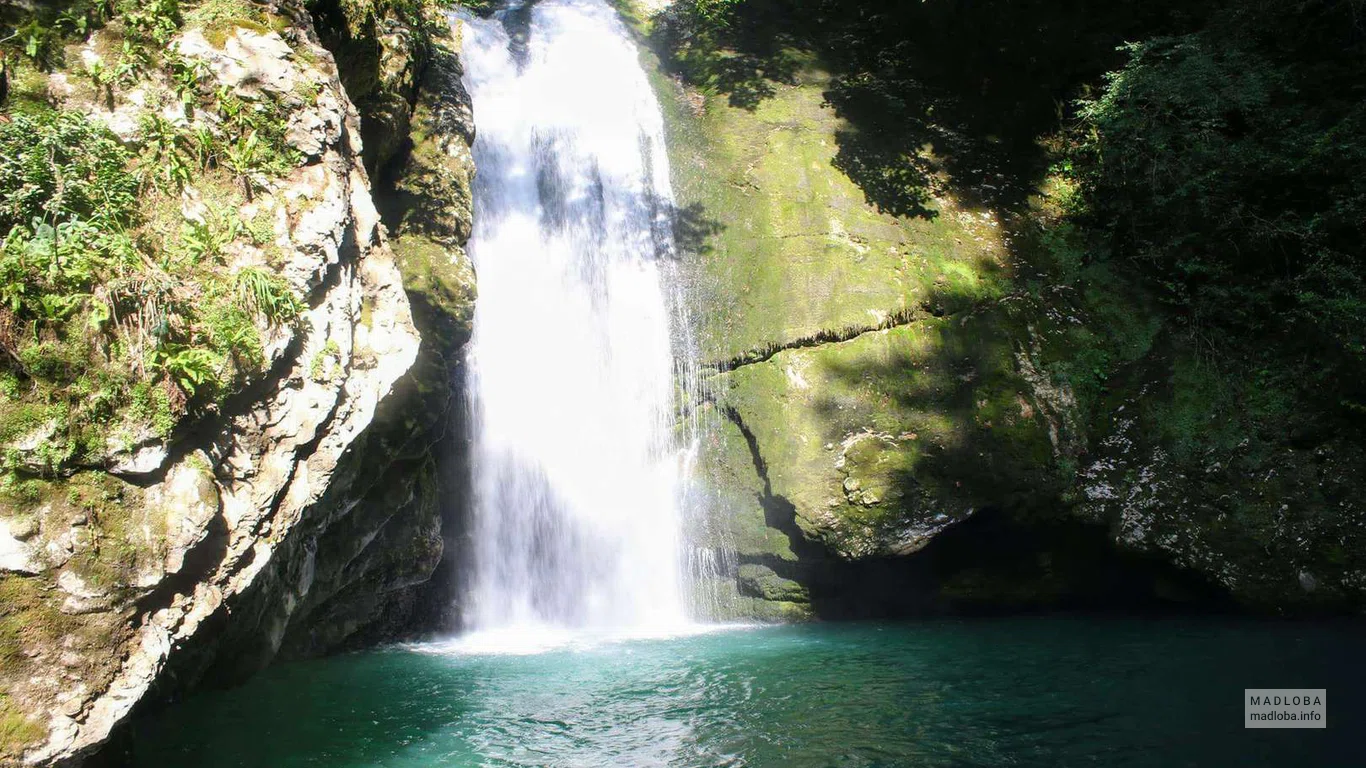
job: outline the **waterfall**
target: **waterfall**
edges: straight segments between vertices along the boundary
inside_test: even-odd
[[[660,109],[625,28],[605,0],[548,0],[512,6],[487,19],[463,17],[465,82],[475,106],[475,226],[468,248],[478,273],[479,295],[469,357],[473,458],[472,560],[464,622],[473,633],[526,640],[568,630],[669,632],[688,624],[683,504],[693,440],[679,423],[680,399],[695,376],[676,286],[671,193]]]

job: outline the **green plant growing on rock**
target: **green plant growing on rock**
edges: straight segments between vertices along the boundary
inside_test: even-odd
[[[138,81],[145,70],[150,64],[150,56],[145,48],[135,44],[131,39],[125,39],[122,44],[120,60],[115,66],[114,77],[115,82],[122,86],[127,87],[134,85]]]
[[[222,154],[226,166],[240,177],[246,190],[253,184],[261,185],[266,178],[283,176],[300,163],[302,158],[297,150],[289,144],[286,138],[288,111],[277,95],[267,93],[253,99],[245,99],[225,88],[219,88],[216,94],[216,110],[222,123],[222,131],[225,136],[238,136],[237,141],[228,143]]]
[[[293,291],[283,279],[259,267],[244,267],[237,272],[234,281],[237,296],[241,303],[273,324],[287,323],[296,319],[303,308],[302,303]]]
[[[193,105],[198,98],[201,84],[207,80],[209,75],[208,69],[204,62],[187,58],[172,50],[167,50],[165,65],[170,77],[173,89],[184,107],[187,117],[191,114]]]
[[[3,324],[8,330],[0,342],[15,360],[20,360],[20,327],[31,325],[30,332],[51,329],[93,303],[95,291],[135,269],[138,261],[126,230],[132,221],[136,204],[136,182],[126,169],[130,156],[109,134],[77,115],[60,113],[48,118],[20,115],[0,126],[0,226],[7,232],[0,246],[0,301],[8,315]]]
[[[199,263],[205,260],[219,257],[222,253],[222,249],[237,236],[236,219],[229,219],[231,225],[224,227],[216,226],[210,221],[188,219],[182,224],[181,235],[181,244],[192,263]]]
[[[231,393],[262,369],[264,347],[259,326],[292,323],[304,305],[283,280],[255,266],[231,272],[224,263],[244,229],[233,202],[215,203],[232,185],[216,167],[223,144],[209,125],[183,125],[156,114],[142,120],[141,148],[127,149],[101,125],[75,112],[50,111],[14,115],[0,126],[0,371],[4,373],[7,415],[25,416],[0,431],[5,470],[64,474],[79,463],[99,461],[125,436],[147,429],[165,438],[179,421]],[[267,99],[257,105],[232,97],[228,106],[237,116],[219,131],[246,129],[248,152],[235,158],[261,175],[283,169],[293,156],[270,161],[271,141],[283,142],[283,106]],[[181,194],[193,182],[202,189],[201,214],[187,219]],[[42,450],[14,446],[40,429],[46,430]],[[57,421],[27,419],[51,412],[62,415]],[[98,78],[108,83],[107,69]]]
[[[235,174],[242,187],[243,192],[248,202],[253,201],[254,189],[259,183],[256,173],[264,158],[263,145],[257,133],[253,130],[226,147],[224,154],[225,166]]]
[[[207,349],[176,344],[169,344],[164,347],[154,349],[151,354],[151,364],[154,369],[165,372],[167,376],[178,384],[192,397],[206,384],[211,382],[223,371],[224,359]]]
[[[22,25],[0,39],[4,52],[21,56],[39,67],[47,70],[57,64],[60,51],[60,33],[56,27],[45,23],[43,19],[36,16],[30,18]]]
[[[313,381],[321,383],[328,383],[332,381],[340,370],[340,347],[334,339],[328,339],[324,346],[316,351],[310,361],[309,376]]]
[[[117,75],[115,70],[107,66],[102,59],[96,58],[85,66],[84,72],[89,79],[96,93],[103,97],[106,109],[113,110],[115,106],[114,84],[117,80]]]
[[[275,240],[274,220],[268,211],[261,211],[250,219],[243,222],[243,227],[251,242],[257,246],[267,246],[272,244]]]
[[[145,177],[149,183],[171,189],[178,190],[190,183],[194,173],[193,159],[187,134],[178,125],[159,114],[147,113],[142,117],[141,134],[146,160],[143,166]]]
[[[134,385],[131,392],[131,401],[129,405],[129,414],[135,422],[148,425],[152,428],[155,434],[164,439],[169,437],[177,421],[171,406],[169,396],[164,388],[155,386],[149,381],[141,381]]]
[[[135,40],[144,45],[164,48],[179,28],[182,20],[179,0],[122,0],[118,5],[119,16],[123,21],[130,36]]]

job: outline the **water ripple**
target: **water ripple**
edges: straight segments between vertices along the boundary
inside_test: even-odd
[[[195,699],[139,727],[133,740],[136,765],[160,768],[292,768],[299,765],[350,768],[668,766],[677,768],[883,766],[1351,765],[1357,753],[1349,730],[1330,725],[1362,720],[1365,675],[1355,660],[1366,634],[1360,627],[1204,622],[1028,620],[755,628],[654,639],[595,639],[529,655],[481,654],[439,643],[273,667],[245,688]],[[1262,685],[1335,687],[1329,731],[1245,732],[1241,727],[1241,688]]]

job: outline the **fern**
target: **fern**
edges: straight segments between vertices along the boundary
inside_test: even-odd
[[[192,397],[200,392],[200,388],[215,381],[225,364],[225,359],[206,348],[172,344],[152,351],[152,364],[154,368],[163,372],[183,389]]]
[[[287,323],[295,319],[303,309],[303,304],[283,279],[259,267],[246,267],[239,270],[234,278],[235,290],[238,298],[243,304],[273,324]]]

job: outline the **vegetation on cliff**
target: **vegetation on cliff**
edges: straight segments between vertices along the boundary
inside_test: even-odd
[[[1125,548],[1156,553],[1261,609],[1358,605],[1366,564],[1366,533],[1353,500],[1361,457],[1362,289],[1362,33],[1359,2],[1115,3],[1090,9],[1052,2],[871,4],[852,0],[686,0],[639,23],[679,94],[671,109],[684,238],[703,268],[696,286],[719,313],[703,312],[703,345],[722,373],[711,386],[749,433],[774,492],[765,504],[791,504],[797,525],[838,553],[880,556],[982,509],[1006,509],[1021,519],[1080,519],[1100,524]],[[899,326],[938,327],[937,315],[976,327],[959,341],[925,342]],[[937,432],[947,461],[899,436]],[[876,469],[877,503],[860,496],[868,469]],[[1000,345],[1000,365],[977,363]],[[1021,461],[1013,446],[1035,446]]]
[[[685,78],[754,110],[801,74],[803,52],[819,54],[834,74],[824,96],[845,121],[835,162],[880,210],[906,215],[923,214],[926,201],[943,191],[1013,214],[1041,187],[1054,217],[1042,217],[1051,264],[1076,272],[1097,264],[1117,267],[1169,305],[1192,344],[1215,356],[1242,356],[1248,344],[1270,343],[1316,362],[1295,371],[1308,392],[1331,389],[1324,405],[1359,415],[1366,293],[1359,245],[1364,227],[1362,70],[1366,43],[1359,2],[1348,0],[1114,4],[1090,12],[1050,2],[966,6],[950,1],[885,7],[850,1],[687,0],[656,25],[656,34]]]
[[[293,322],[303,305],[297,292],[274,271],[275,225],[269,209],[248,206],[255,194],[299,164],[301,156],[285,139],[288,106],[269,91],[250,97],[213,85],[205,63],[168,42],[184,24],[211,31],[232,24],[253,26],[253,6],[218,1],[183,8],[171,0],[149,4],[74,4],[56,18],[39,13],[14,31],[4,55],[10,87],[0,131],[0,324],[0,396],[6,400],[0,427],[7,492],[21,501],[29,497],[23,475],[65,473],[78,466],[107,466],[150,442],[164,441],[186,416],[202,414],[248,384],[267,362],[265,348],[276,327]]]
[[[172,677],[191,685],[214,659],[240,673],[271,658],[283,643],[274,622],[267,641],[259,623],[293,620],[288,645],[297,654],[334,646],[387,611],[393,593],[427,577],[440,557],[440,540],[426,474],[401,469],[381,483],[379,476],[405,461],[432,463],[422,452],[436,437],[400,414],[385,413],[386,426],[366,431],[416,354],[417,338],[357,150],[357,119],[302,4],[233,0],[8,5],[0,15],[3,85],[0,95],[0,453],[0,759],[63,760],[98,745],[163,674],[172,648],[188,648]],[[245,606],[228,649],[195,634],[207,622],[221,622],[227,600]],[[304,547],[315,570],[301,593],[278,574],[300,567]]]

